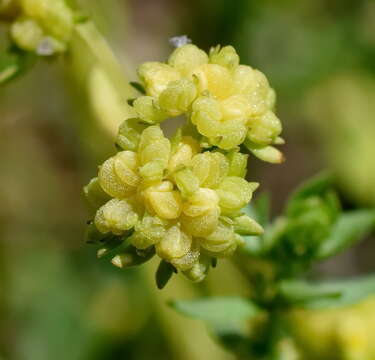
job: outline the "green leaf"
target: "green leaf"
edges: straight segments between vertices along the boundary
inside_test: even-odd
[[[313,177],[305,182],[296,189],[289,198],[287,205],[287,211],[286,209],[287,214],[293,214],[297,210],[298,212],[299,207],[299,203],[309,197],[313,196],[322,195],[326,191],[332,186],[332,177],[327,173],[322,173]]]
[[[233,323],[250,319],[259,313],[259,308],[249,300],[241,297],[206,297],[208,298],[203,298],[191,300],[180,300],[171,302],[170,305],[177,311],[189,317],[202,320],[211,324],[224,324]]]
[[[305,281],[293,280],[286,280],[281,282],[279,290],[282,300],[290,305],[306,305],[314,301],[319,300],[323,298],[330,298],[336,299],[342,296],[342,291],[335,284],[321,283],[323,284],[311,283]]]
[[[288,291],[289,297],[293,296],[291,291],[295,290],[298,297],[294,296],[295,300],[299,297],[300,301],[295,303],[304,308],[313,309],[332,308],[350,305],[357,303],[371,296],[375,295],[375,275],[370,275],[368,276],[360,277],[347,280],[337,281],[333,281],[311,284],[306,285],[303,281],[301,285],[296,284],[292,285],[283,285],[282,290],[284,297]],[[303,295],[305,296],[302,302],[302,299]],[[300,288],[297,292],[298,286]],[[341,294],[338,297],[337,294]]]
[[[20,75],[29,68],[34,61],[35,56],[24,51],[17,49],[10,49],[10,50],[0,55],[0,86],[6,83]]]
[[[334,224],[329,237],[322,242],[316,253],[315,258],[320,259],[325,259],[334,255],[348,248],[357,242],[375,226],[375,210],[356,210],[345,213],[339,217],[336,223]]]
[[[176,270],[171,264],[163,260],[160,263],[156,272],[156,282],[158,289],[163,289],[166,285]]]

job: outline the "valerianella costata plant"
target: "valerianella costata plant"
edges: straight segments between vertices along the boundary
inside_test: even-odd
[[[130,101],[136,117],[124,121],[119,130],[117,141],[118,153],[104,162],[99,168],[98,176],[85,187],[86,196],[96,208],[95,216],[89,227],[89,241],[102,241],[103,247],[98,251],[98,256],[111,256],[113,265],[125,267],[141,264],[157,254],[162,260],[157,273],[158,286],[163,287],[173,272],[181,271],[185,276],[194,281],[202,281],[211,266],[215,266],[217,258],[230,256],[244,243],[242,235],[258,235],[264,231],[259,224],[242,211],[250,201],[258,183],[246,181],[248,149],[263,160],[275,163],[282,162],[282,154],[271,145],[283,142],[280,137],[281,123],[274,113],[275,95],[266,78],[261,72],[245,65],[239,65],[239,57],[232,46],[212,48],[208,55],[193,44],[186,44],[175,49],[166,63],[148,62],[141,65],[138,71],[143,86],[137,85],[144,95]],[[165,120],[182,116],[186,119],[186,124],[179,129],[170,141],[165,135],[159,125]]]

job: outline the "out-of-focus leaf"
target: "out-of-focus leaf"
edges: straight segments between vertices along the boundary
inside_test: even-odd
[[[322,243],[318,249],[315,257],[319,259],[324,259],[334,255],[346,249],[358,241],[375,226],[375,210],[356,210],[354,211],[348,212],[340,216],[332,228],[330,236],[324,241]]]
[[[303,200],[311,196],[320,195],[327,190],[332,186],[332,177],[327,173],[322,173],[313,177],[302,184],[295,190],[289,198],[287,205],[287,209],[286,211],[288,215],[292,215],[296,211],[298,211],[299,207],[299,203]]]
[[[211,324],[232,323],[249,319],[259,313],[259,308],[249,300],[241,297],[211,297],[209,298],[203,298],[191,300],[180,300],[171,302],[171,305],[174,309],[183,314],[190,317],[202,320]]]
[[[35,56],[23,51],[17,49],[17,50],[12,49],[12,50],[5,52],[0,55],[0,86],[8,82],[18,76],[22,74],[33,62]]]
[[[296,207],[298,207],[300,201],[312,196],[320,195],[327,190],[332,186],[332,178],[330,174],[326,173],[321,173],[307,180],[298,187],[291,195],[288,200],[286,212],[289,214],[293,213]]]
[[[249,321],[256,318],[257,315],[261,314],[261,310],[253,303],[247,299],[239,297],[211,297],[209,298],[202,298],[191,300],[180,300],[171,302],[170,305],[177,311],[186,316],[204,321],[208,326],[210,331],[224,347],[236,354],[244,354],[249,355],[250,347],[248,335]]]
[[[282,284],[281,289],[284,299],[288,299],[290,302],[294,301],[294,305],[309,309],[314,309],[331,308],[349,305],[359,302],[375,294],[375,275],[369,275],[348,280],[336,281],[330,281],[326,282],[309,284],[305,282],[301,282],[295,281]]]
[[[171,264],[163,260],[160,263],[156,272],[156,282],[158,289],[163,289],[166,285],[176,270],[175,269]]]
[[[286,280],[281,283],[279,287],[281,299],[291,305],[301,305],[303,306],[312,302],[323,298],[336,299],[342,296],[342,292],[338,288],[336,284],[330,284],[324,283],[320,284],[314,283],[310,283],[305,281],[291,280]]]

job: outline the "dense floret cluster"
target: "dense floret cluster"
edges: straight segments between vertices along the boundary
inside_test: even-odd
[[[231,46],[213,48],[209,55],[195,46],[188,44],[176,49],[170,57],[167,64],[154,62],[142,64],[138,70],[146,94],[131,101],[136,117],[124,121],[120,128],[116,142],[119,151],[100,166],[98,174],[85,188],[86,196],[97,210],[91,225],[102,243],[117,239],[116,245],[119,250],[112,252],[105,245],[99,252],[99,257],[109,252],[113,255],[112,262],[119,267],[138,265],[156,254],[176,271],[181,271],[192,281],[201,281],[217,258],[230,256],[243,241],[242,235],[256,235],[262,233],[263,228],[243,212],[259,184],[245,180],[248,154],[242,153],[242,144],[255,151],[277,154],[278,159],[265,156],[268,161],[277,162],[281,160],[279,151],[269,145],[280,141],[281,124],[273,112],[275,95],[263,74],[247,66],[239,65],[239,57]],[[184,115],[187,123],[179,129],[171,140],[165,137],[160,125],[164,120]]]
[[[224,150],[231,150],[243,144],[265,160],[278,163],[282,161],[282,155],[270,145],[283,142],[279,136],[282,130],[281,123],[274,112],[276,96],[263,73],[248,66],[239,64],[239,57],[233,47],[229,46],[212,48],[209,55],[193,44],[188,44],[176,49],[169,58],[167,63],[155,62],[146,62],[139,67],[138,73],[147,94],[135,100],[134,107],[138,117],[144,121],[152,124],[161,122],[168,118],[185,115],[196,128],[201,137],[200,141],[207,146],[216,146]]]

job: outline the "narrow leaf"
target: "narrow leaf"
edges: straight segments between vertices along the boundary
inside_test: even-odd
[[[371,296],[375,295],[375,275],[370,275],[368,276],[355,278],[347,280],[325,282],[321,283],[309,284],[310,290],[310,297],[305,296],[304,301],[300,301],[298,305],[305,308],[312,309],[333,308],[355,304]],[[285,295],[286,290],[285,285],[283,290]],[[340,296],[335,296],[335,294],[340,293]],[[318,296],[319,292],[321,296]],[[314,296],[314,291],[316,296]]]
[[[259,313],[258,307],[249,300],[241,297],[211,297],[209,298],[203,298],[192,300],[180,300],[171,302],[171,306],[177,311],[187,316],[205,321],[211,324],[216,324],[240,321],[249,319]]]
[[[324,259],[332,256],[348,248],[357,242],[375,226],[375,210],[356,210],[345,213],[339,217],[337,221],[332,228],[330,236],[321,244],[317,251],[316,256],[317,259]]]
[[[342,292],[337,285],[325,283],[321,284],[313,283],[309,283],[305,281],[292,280],[288,281],[283,281],[280,285],[280,293],[282,300],[286,302],[291,305],[306,305],[310,303],[315,300],[325,298],[338,298],[342,296]]]

